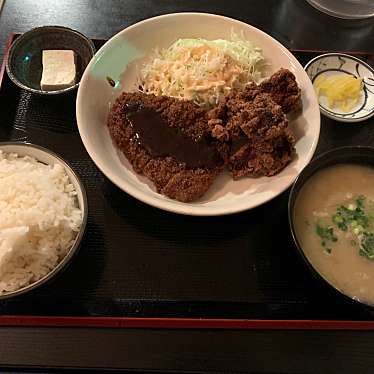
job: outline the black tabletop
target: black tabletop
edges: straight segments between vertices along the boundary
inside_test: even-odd
[[[374,333],[361,331],[326,331],[184,330],[171,330],[68,328],[8,328],[0,328],[0,367],[11,369],[21,367],[48,370],[80,368],[175,371],[283,373],[348,372],[372,373],[374,366]],[[142,19],[161,14],[184,11],[199,11],[221,14],[245,21],[265,31],[290,48],[299,49],[358,51],[373,52],[374,20],[347,21],[332,18],[317,11],[304,0],[254,0],[250,1],[204,0],[152,0],[104,0],[100,1],[80,0],[6,0],[0,19],[0,57],[4,55],[6,41],[10,32],[24,32],[35,26],[57,24],[74,28],[93,38],[108,38],[120,30]]]

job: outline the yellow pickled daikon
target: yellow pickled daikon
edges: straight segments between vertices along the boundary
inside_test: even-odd
[[[363,82],[362,78],[355,78],[354,76],[345,74],[339,74],[331,75],[321,74],[315,79],[313,83],[317,96],[325,96],[329,107],[332,108],[336,107],[345,112],[349,112],[358,102],[360,99],[362,94]]]

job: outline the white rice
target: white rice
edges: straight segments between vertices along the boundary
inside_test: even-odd
[[[70,249],[82,222],[82,213],[78,206],[76,192],[64,168],[60,165],[45,165],[30,157],[20,157],[16,154],[6,154],[0,150],[0,294],[16,290],[36,281],[51,271],[64,257]]]

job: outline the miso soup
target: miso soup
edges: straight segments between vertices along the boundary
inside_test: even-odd
[[[339,164],[316,172],[304,185],[298,195],[294,209],[294,223],[296,236],[307,258],[319,273],[330,283],[345,294],[360,301],[374,305],[374,168],[351,164]]]

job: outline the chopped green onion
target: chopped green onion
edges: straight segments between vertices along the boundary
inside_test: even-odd
[[[350,204],[347,206],[342,205],[337,208],[335,214],[333,214],[331,218],[333,223],[342,231],[349,231],[357,237],[357,241],[352,239],[350,242],[353,247],[359,244],[359,254],[371,260],[374,260],[374,233],[372,231],[371,225],[374,220],[374,213],[372,212],[367,214],[364,209],[364,204],[366,200],[365,196],[361,195],[355,199],[355,203]],[[323,239],[321,243],[327,253],[331,253],[331,248],[326,248],[326,244],[328,241],[333,243],[337,241],[337,237],[334,233],[332,228],[324,226],[319,223],[316,226],[316,233]],[[370,205],[370,201],[367,203]]]

